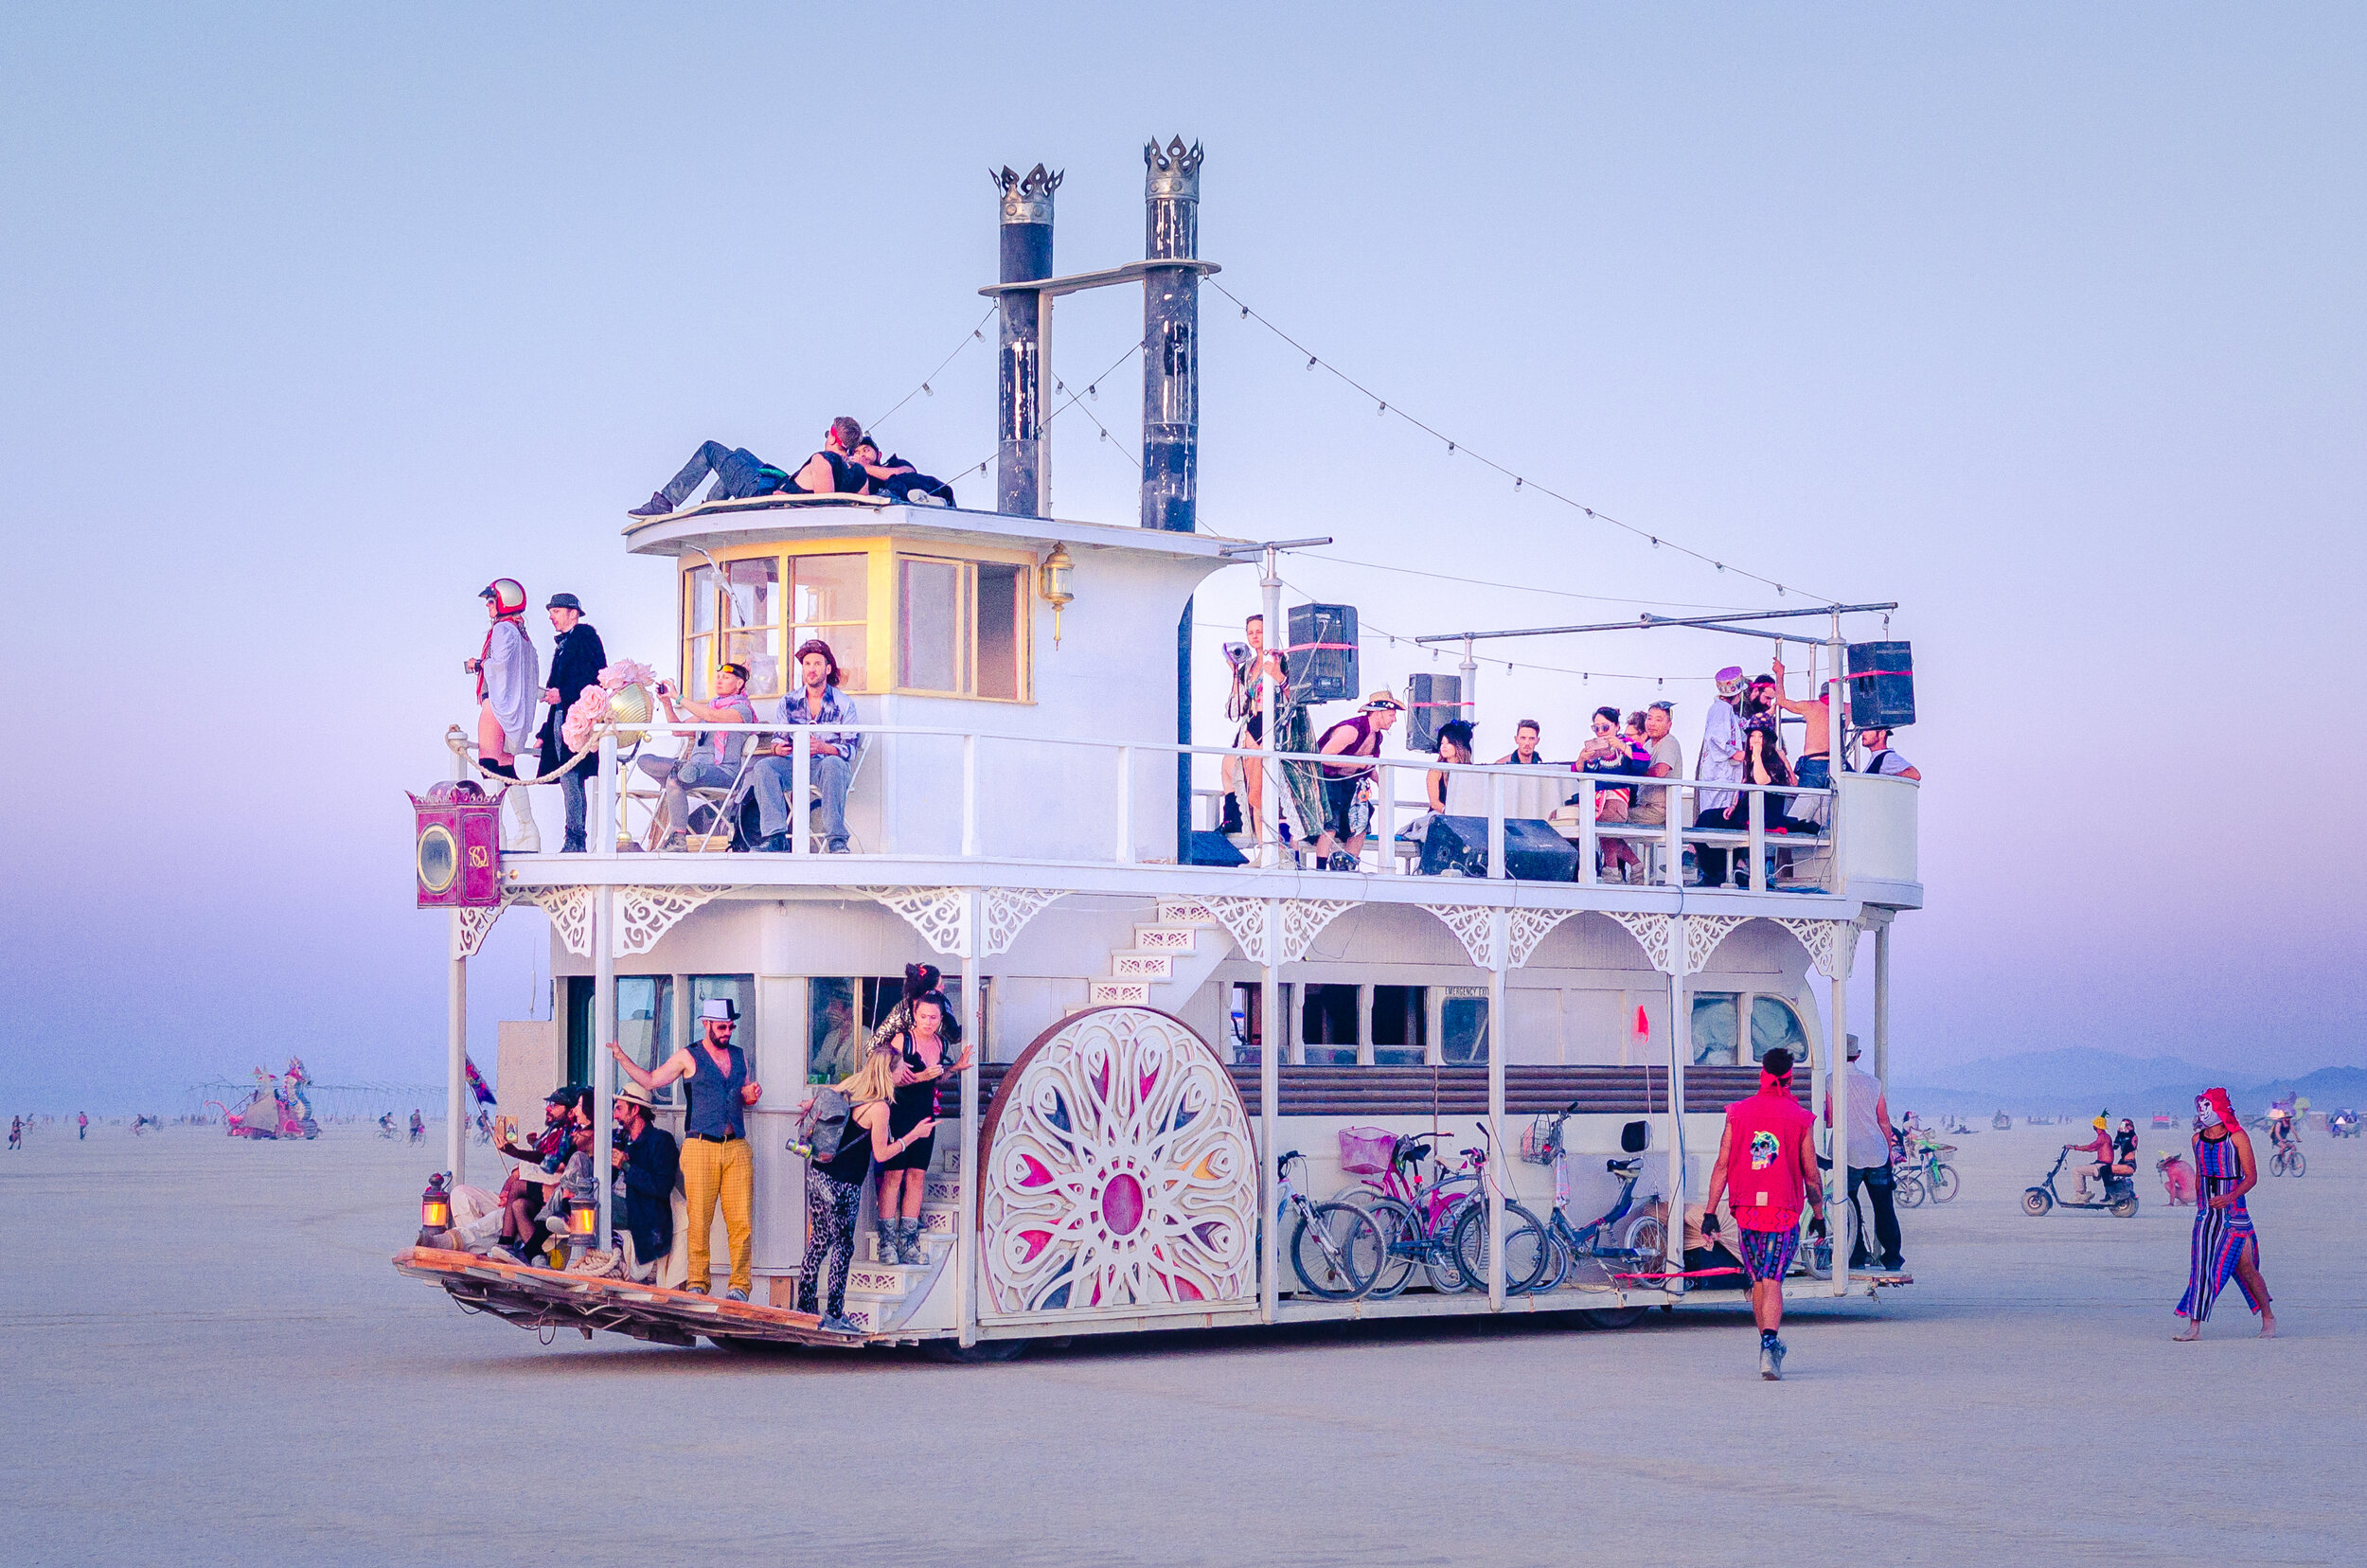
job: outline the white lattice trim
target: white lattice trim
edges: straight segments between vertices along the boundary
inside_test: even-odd
[[[1494,969],[1493,911],[1487,907],[1465,904],[1444,905],[1425,905],[1421,908],[1442,921],[1458,939],[1475,966],[1484,969]]]
[[[586,886],[536,888],[524,896],[546,912],[568,953],[587,959],[593,955],[593,932],[596,894],[593,888]]]
[[[869,887],[857,889],[904,918],[938,955],[961,955],[969,936],[967,915],[968,901],[962,889],[952,887]]]
[[[1859,929],[1853,921],[1795,918],[1782,918],[1774,921],[1792,934],[1806,951],[1817,972],[1826,978],[1846,981],[1852,970]]]
[[[1508,968],[1519,968],[1524,966],[1543,938],[1559,925],[1580,912],[1515,909],[1510,916]]]
[[[1201,900],[1211,917],[1224,927],[1232,936],[1245,959],[1262,964],[1268,960],[1268,900],[1256,898],[1227,896],[1211,896]]]
[[[1290,900],[1283,901],[1280,939],[1280,963],[1294,963],[1303,958],[1314,940],[1332,920],[1354,905],[1351,901]]]
[[[1731,932],[1752,917],[1710,916],[1694,915],[1685,917],[1685,964],[1683,972],[1688,975],[1701,971],[1717,947]]]
[[[984,898],[982,957],[1006,953],[1037,913],[1064,894],[1053,889],[987,889]]]
[[[506,892],[502,900],[492,906],[460,908],[454,911],[457,918],[453,924],[452,957],[455,960],[470,958],[477,953],[500,915],[520,897],[513,892]]]
[[[1664,973],[1673,972],[1671,955],[1671,917],[1658,914],[1605,911],[1608,916],[1629,932],[1642,946],[1647,958],[1655,970]]]
[[[721,885],[648,886],[632,885],[615,888],[613,901],[615,922],[611,953],[619,957],[636,956],[650,952],[663,935],[688,914],[725,890]]]

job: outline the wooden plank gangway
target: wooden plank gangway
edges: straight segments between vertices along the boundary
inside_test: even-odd
[[[900,1336],[866,1336],[824,1330],[813,1314],[614,1278],[538,1268],[459,1251],[413,1246],[394,1256],[391,1262],[403,1274],[439,1286],[465,1309],[488,1312],[530,1330],[574,1328],[589,1338],[598,1329],[653,1343],[688,1346],[703,1336],[729,1349],[758,1343],[855,1349],[868,1343],[896,1343]]]

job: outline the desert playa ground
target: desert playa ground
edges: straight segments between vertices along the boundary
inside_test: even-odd
[[[1905,1215],[1913,1289],[1794,1317],[1788,1381],[1760,1382],[1747,1317],[1735,1309],[1679,1312],[1615,1334],[1542,1317],[1420,1327],[1087,1340],[996,1367],[944,1366],[911,1351],[747,1356],[568,1336],[550,1345],[398,1276],[386,1261],[416,1229],[417,1194],[434,1155],[342,1127],[313,1145],[247,1146],[192,1128],[147,1135],[49,1125],[0,1165],[6,1379],[0,1379],[0,1556],[14,1563],[921,1563],[2149,1562],[2342,1563],[2367,1557],[2358,1494],[2367,1381],[2366,1269],[2357,1238],[2367,1144],[2309,1140],[2306,1178],[2265,1181],[2254,1201],[2284,1337],[2263,1344],[2233,1289],[2198,1345],[2170,1344],[2191,1223],[2147,1174],[2140,1217],[2020,1214],[2020,1189],[2042,1174],[2065,1129],[1985,1131],[1961,1139],[1962,1198]]]

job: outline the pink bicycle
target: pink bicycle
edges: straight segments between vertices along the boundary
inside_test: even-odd
[[[1372,1215],[1384,1241],[1384,1256],[1368,1295],[1374,1298],[1392,1298],[1408,1287],[1418,1265],[1433,1290],[1452,1294],[1473,1288],[1475,1282],[1464,1267],[1454,1244],[1456,1223],[1466,1207],[1479,1199],[1485,1156],[1481,1149],[1458,1149],[1452,1168],[1444,1158],[1433,1158],[1433,1144],[1415,1136],[1401,1137],[1379,1129],[1350,1127],[1338,1134],[1343,1168],[1363,1179],[1341,1189],[1333,1200],[1357,1203]],[[1430,1175],[1422,1176],[1421,1163],[1433,1160]]]

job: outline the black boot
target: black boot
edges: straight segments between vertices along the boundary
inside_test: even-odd
[[[1224,797],[1223,807],[1219,831],[1227,835],[1240,834],[1245,829],[1239,798],[1237,793],[1228,792]]]
[[[638,517],[656,517],[669,514],[675,509],[661,491],[653,493],[650,502],[641,507],[630,510],[628,515]]]

